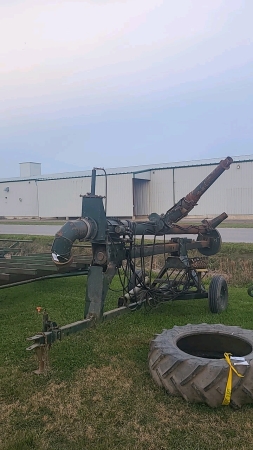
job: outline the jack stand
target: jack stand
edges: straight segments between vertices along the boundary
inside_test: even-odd
[[[36,343],[35,343],[26,349],[30,351],[34,349],[38,360],[38,369],[32,372],[38,375],[42,374],[46,375],[49,369],[49,360],[48,353],[51,346],[52,345],[47,343],[47,336],[43,333],[33,336],[33,340],[35,338],[39,339],[43,339],[45,343],[44,344]],[[32,338],[28,338],[29,341]]]
[[[48,312],[44,311],[43,314],[43,321],[42,332],[36,335],[37,339],[42,339],[43,343],[38,341],[26,349],[29,350],[35,350],[36,355],[38,360],[38,369],[33,372],[38,375],[42,374],[46,375],[49,369],[49,350],[51,346],[50,339],[48,342],[48,335],[51,330],[58,330],[58,327],[56,323],[49,320]]]
[[[48,353],[50,346],[47,344],[43,345],[40,345],[35,348],[35,352],[38,359],[38,363],[39,363],[38,369],[33,372],[38,375],[42,374],[46,375],[49,369],[49,362]]]

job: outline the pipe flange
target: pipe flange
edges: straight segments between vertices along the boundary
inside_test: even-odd
[[[98,227],[96,221],[93,219],[89,217],[84,217],[86,218],[81,218],[81,219],[85,224],[87,227],[87,234],[85,238],[81,240],[85,241],[94,239],[96,236],[98,231]]]

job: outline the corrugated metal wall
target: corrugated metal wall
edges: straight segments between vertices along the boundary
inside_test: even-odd
[[[159,214],[165,213],[173,204],[173,169],[166,169],[164,170],[155,170],[151,171],[150,192],[150,209],[149,213],[155,212]]]
[[[150,181],[141,180],[132,173],[112,175],[108,175],[107,198],[107,216],[132,217],[133,213],[133,183],[136,187],[135,200],[136,215],[147,215],[153,212],[164,213],[176,202],[193,190],[217,165],[215,165],[176,168],[150,170]],[[38,181],[34,180],[0,182],[0,216],[7,217],[77,217],[81,214],[82,202],[80,195],[84,195],[90,191],[90,177]],[[192,215],[209,216],[218,215],[224,211],[231,215],[253,215],[253,161],[233,163],[208,190],[191,213]],[[97,176],[96,191],[98,195],[105,196],[105,176]]]
[[[193,215],[216,215],[224,211],[228,214],[232,215],[241,214],[253,214],[253,204],[252,200],[253,190],[253,162],[244,162],[240,163],[233,163],[228,170],[223,173],[220,177],[206,192],[201,198],[198,204],[191,213]],[[192,190],[216,167],[214,166],[198,166],[200,167],[179,168],[175,169],[175,198],[176,202]]]
[[[10,182],[0,183],[0,216],[5,217],[38,217],[37,185],[36,181],[32,180],[28,181]]]
[[[90,189],[90,182],[89,178],[78,178],[76,179],[66,179],[39,181],[38,184],[39,217],[66,217],[81,216],[82,202],[79,194],[86,194]]]
[[[133,196],[132,177],[132,173],[128,173],[130,174],[109,175],[108,178],[107,208],[107,216],[132,217],[133,213]],[[104,177],[98,177],[98,182],[97,184],[98,188],[97,193],[104,196]]]
[[[90,192],[91,178],[86,176],[85,178],[49,180],[45,181],[38,181],[39,217],[73,217],[81,215],[82,205],[82,200],[79,195],[84,195]],[[124,174],[120,175],[107,176],[107,215],[114,216],[132,216],[133,205],[132,194],[132,174]],[[105,176],[97,176],[96,181],[96,194],[105,196]]]
[[[236,163],[232,165],[231,170],[227,177],[228,181],[228,185],[226,189],[226,202],[227,200],[226,210],[228,214],[233,215],[241,214],[244,215],[253,214],[253,162],[244,162],[242,163]]]

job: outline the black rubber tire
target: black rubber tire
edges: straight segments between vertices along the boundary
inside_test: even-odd
[[[208,297],[209,308],[212,313],[220,313],[226,310],[228,305],[228,288],[227,283],[224,277],[219,275],[215,275],[212,279],[209,286]]]
[[[248,288],[247,292],[250,297],[253,297],[253,285],[252,285]]]
[[[249,365],[236,366],[237,371],[245,377],[241,378],[234,373],[230,406],[238,408],[245,404],[253,403],[253,331],[234,326],[227,326],[220,324],[210,325],[206,324],[192,325],[175,326],[171,329],[163,331],[152,340],[148,359],[150,372],[154,380],[159,386],[165,388],[172,396],[182,396],[187,402],[205,403],[211,407],[217,407],[221,405],[224,397],[229,368],[224,358],[224,353],[229,352],[236,356],[243,356]]]

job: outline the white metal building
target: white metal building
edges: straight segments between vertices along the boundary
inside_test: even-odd
[[[152,212],[164,213],[176,202],[196,187],[214,168],[223,158],[217,159],[164,164],[157,164],[146,166],[106,169],[107,175],[107,216],[128,217],[146,216]],[[21,177],[0,180],[0,217],[24,217],[53,218],[79,217],[81,213],[81,196],[90,191],[91,177],[91,171],[46,175],[41,175],[38,163],[21,163]],[[195,216],[211,217],[219,214],[224,211],[230,216],[243,217],[253,215],[253,155],[233,157],[234,161],[229,170],[225,171],[203,196],[190,215]],[[97,171],[96,194],[105,195],[105,177],[102,172]]]

